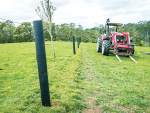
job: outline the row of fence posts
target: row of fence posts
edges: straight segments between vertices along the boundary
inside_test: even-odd
[[[74,36],[72,36],[73,48],[73,53],[76,54],[75,47],[75,40]],[[81,42],[81,38],[77,37],[77,43],[78,49]]]
[[[42,20],[35,20],[37,21],[33,21],[34,33],[35,39],[36,53],[37,59],[38,69],[39,77],[40,87],[41,95],[42,105],[45,106],[51,106],[50,98],[49,89],[48,81],[47,66],[46,60],[45,45],[44,39],[43,24]],[[76,54],[75,51],[75,40],[74,36],[72,36],[73,46],[73,53]],[[77,38],[77,41],[78,49],[81,42],[81,38]]]

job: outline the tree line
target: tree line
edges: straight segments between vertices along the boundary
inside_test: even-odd
[[[118,32],[129,32],[130,34],[130,36],[134,43],[139,46],[149,46],[150,48],[150,21],[141,21],[137,23],[134,23],[136,24],[130,23],[126,24],[120,28]]]
[[[17,28],[14,23],[12,21],[8,20],[4,22],[0,22],[0,43],[8,43],[23,42],[30,42],[34,41],[33,35],[33,31],[32,26],[30,22],[25,22],[21,23],[22,24],[17,26]]]
[[[52,27],[51,30],[53,37],[53,41],[71,41],[71,37],[73,36],[77,37],[81,37],[82,41],[85,42],[97,43],[97,38],[101,36],[103,34],[105,27],[104,25],[100,24],[99,26],[88,29],[83,29],[82,25],[77,25],[74,23],[63,23],[59,25],[54,23],[52,23]],[[8,43],[27,42],[33,42],[34,40],[34,35],[33,26],[31,22],[24,22],[17,26],[14,25],[16,24],[9,20],[2,22],[0,22],[0,43]],[[135,44],[139,46],[149,46],[150,48],[150,21],[141,21],[137,23],[131,23],[125,24],[121,27],[119,28],[118,32],[129,32],[130,34],[130,36],[134,43]],[[47,30],[45,28],[44,30],[44,34],[45,40],[51,40],[50,36]],[[110,28],[110,31],[115,31],[115,27],[111,27],[113,28]]]

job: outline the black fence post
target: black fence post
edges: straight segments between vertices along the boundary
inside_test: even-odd
[[[73,52],[75,55],[75,41],[74,36],[72,36],[73,46]]]
[[[37,21],[33,21],[34,29],[35,42],[36,48],[37,62],[38,66],[39,80],[40,84],[41,94],[42,105],[45,106],[49,106],[51,105],[50,102],[49,87],[48,82],[47,67],[46,60],[45,45],[44,39],[43,26],[42,20],[35,20]]]
[[[79,38],[77,36],[77,43],[79,49]]]
[[[81,37],[79,42],[80,44],[81,42]]]

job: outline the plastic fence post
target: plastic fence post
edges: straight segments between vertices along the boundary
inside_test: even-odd
[[[77,38],[77,43],[79,49],[79,38]]]
[[[79,38],[79,45],[81,42],[81,38]]]
[[[34,29],[35,42],[36,48],[37,62],[38,66],[39,80],[40,84],[41,94],[42,105],[45,106],[49,106],[51,105],[50,102],[49,88],[48,81],[47,67],[46,60],[45,45],[44,39],[43,26],[42,20],[35,20],[37,21],[33,21]]]
[[[75,41],[74,36],[72,36],[73,46],[73,52],[75,55]]]
[[[79,45],[80,43],[80,37],[79,39]]]

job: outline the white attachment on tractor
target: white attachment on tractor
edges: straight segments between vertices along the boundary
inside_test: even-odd
[[[137,62],[136,62],[134,58],[132,56],[128,56],[136,63],[139,63]],[[122,62],[118,55],[116,54],[117,59],[121,62]]]
[[[117,59],[121,62],[122,62],[118,55],[116,54]]]
[[[135,60],[135,58],[134,60],[132,56],[128,56],[136,63],[137,63]]]

